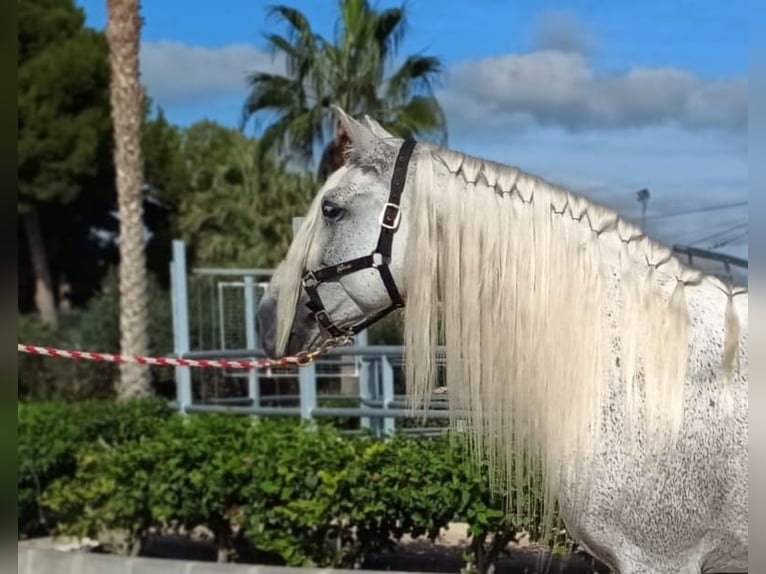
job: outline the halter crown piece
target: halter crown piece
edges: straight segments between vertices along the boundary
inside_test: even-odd
[[[304,273],[302,277],[302,285],[309,299],[306,305],[319,325],[333,337],[349,337],[358,333],[373,323],[381,319],[396,309],[404,306],[404,302],[397,288],[389,267],[393,237],[399,227],[401,218],[400,202],[406,180],[408,165],[416,144],[415,140],[407,138],[402,145],[395,162],[388,201],[382,209],[379,220],[380,232],[376,248],[371,254],[337,264]],[[344,276],[369,268],[374,268],[378,270],[391,302],[389,306],[366,317],[348,327],[342,328],[331,319],[318,292],[319,284],[333,282]]]

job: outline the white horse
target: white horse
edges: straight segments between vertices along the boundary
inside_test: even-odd
[[[517,169],[434,146],[395,138],[369,117],[358,121],[335,109],[352,142],[349,160],[320,190],[258,309],[258,322],[262,346],[272,356],[315,349],[328,339],[357,331],[394,308],[405,305],[406,374],[410,394],[420,404],[434,384],[436,347],[446,345],[448,391],[452,413],[468,416],[473,446],[511,484],[522,484],[540,470],[545,479],[545,511],[550,517],[555,503],[569,534],[593,555],[622,574],[653,573],[747,572],[748,545],[747,292],[683,265],[671,252],[610,210]]]

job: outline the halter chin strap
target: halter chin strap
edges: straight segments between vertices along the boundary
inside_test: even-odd
[[[406,180],[408,165],[416,144],[413,139],[406,139],[400,149],[394,167],[388,201],[382,209],[379,220],[380,232],[376,248],[371,254],[317,270],[305,272],[302,278],[302,285],[309,298],[307,305],[317,323],[334,337],[349,336],[356,334],[396,309],[404,306],[404,302],[397,288],[389,267],[390,262],[393,237],[399,227],[401,218],[400,202]],[[389,306],[366,317],[349,327],[341,328],[329,316],[318,292],[319,285],[326,282],[333,282],[344,276],[369,268],[377,269],[391,301]]]

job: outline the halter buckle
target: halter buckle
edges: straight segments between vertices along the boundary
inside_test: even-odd
[[[318,286],[319,282],[315,275],[313,271],[309,271],[304,274],[302,278],[302,284],[304,288],[312,288]]]
[[[393,203],[386,203],[381,212],[379,220],[381,227],[394,231],[399,227],[401,216],[400,206]]]

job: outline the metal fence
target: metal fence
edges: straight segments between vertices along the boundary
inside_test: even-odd
[[[745,287],[748,285],[748,260],[726,254],[685,245],[675,244],[672,250],[689,265],[716,276],[726,282]]]
[[[220,412],[258,416],[292,416],[306,419],[331,418],[347,432],[368,429],[377,434],[386,434],[398,430],[418,434],[438,433],[446,426],[449,417],[445,395],[435,394],[427,408],[415,410],[409,408],[404,395],[404,349],[400,346],[367,345],[367,331],[356,336],[354,346],[334,349],[310,366],[266,369],[197,369],[176,366],[176,408],[182,412]],[[257,359],[265,356],[258,343],[256,328],[256,310],[273,270],[259,269],[187,268],[185,242],[177,240],[173,242],[173,257],[170,265],[175,357],[194,359]]]

